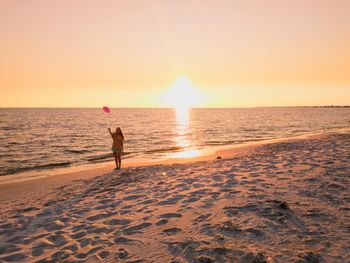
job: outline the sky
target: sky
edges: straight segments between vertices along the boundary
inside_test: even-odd
[[[29,0],[0,0],[0,107],[99,107],[104,104],[113,107],[166,107],[170,104],[161,98],[181,79],[186,78],[190,84],[188,89],[194,88],[207,99],[195,106],[206,107],[248,107],[271,106],[336,105],[350,105],[350,0],[302,0],[286,1],[274,0],[218,1],[197,0],[146,0],[106,1],[78,0],[43,1]],[[187,95],[183,86],[174,100],[180,100]]]

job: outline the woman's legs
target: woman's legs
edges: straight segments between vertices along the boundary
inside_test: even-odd
[[[119,150],[117,156],[118,160],[118,164],[120,165],[118,167],[120,170],[121,166],[121,153]]]
[[[118,160],[117,153],[115,152],[113,152],[113,155],[115,159],[116,168],[120,168],[118,166]]]

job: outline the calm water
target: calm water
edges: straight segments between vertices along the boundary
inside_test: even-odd
[[[188,149],[197,149],[217,145],[227,145],[259,140],[292,136],[340,128],[350,127],[350,108],[263,108],[241,109],[193,109],[189,111],[176,111],[172,109],[112,109],[111,113],[104,113],[101,109],[90,108],[86,109],[0,109],[0,175],[12,174],[26,171],[48,169],[59,167],[98,162],[111,161],[111,138],[107,131],[109,126],[113,129],[118,126],[122,128],[125,138],[125,158],[141,157],[146,158],[160,158],[171,153]]]

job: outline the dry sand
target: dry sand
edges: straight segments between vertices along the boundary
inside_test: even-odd
[[[113,262],[350,262],[350,176],[350,133],[304,139],[283,141],[254,147],[230,157],[223,153],[223,159],[186,163],[132,167],[98,176],[92,173],[78,177],[74,180],[62,177],[54,177],[2,185],[0,189],[0,262],[94,262],[98,261]]]

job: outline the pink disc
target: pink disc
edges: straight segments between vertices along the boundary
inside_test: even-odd
[[[104,112],[109,113],[110,112],[110,108],[106,106],[104,106],[103,109]]]

